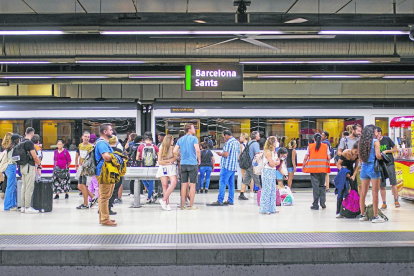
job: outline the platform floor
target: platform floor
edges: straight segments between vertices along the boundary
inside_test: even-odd
[[[171,198],[172,211],[163,211],[158,203],[146,205],[142,208],[136,209],[129,208],[132,199],[127,195],[123,195],[123,204],[116,204],[113,210],[119,213],[113,217],[118,223],[118,227],[103,227],[98,224],[97,207],[87,210],[78,210],[74,208],[81,203],[81,198],[76,191],[71,192],[68,201],[62,198],[54,201],[53,212],[38,214],[23,214],[11,211],[3,211],[3,201],[0,201],[0,234],[7,235],[25,234],[29,235],[38,234],[169,234],[238,233],[304,233],[329,232],[414,231],[414,202],[401,200],[401,208],[397,209],[394,206],[391,191],[387,190],[388,211],[383,212],[388,216],[389,221],[381,224],[377,224],[350,219],[335,219],[336,197],[333,192],[327,194],[327,208],[314,211],[309,209],[312,199],[311,189],[298,189],[298,192],[294,193],[294,205],[278,207],[279,213],[270,215],[261,215],[255,198],[244,201],[235,200],[235,206],[210,207],[205,204],[217,200],[217,191],[211,191],[207,194],[196,194],[195,204],[200,210],[180,210],[177,205],[179,201],[179,192],[174,192]],[[370,194],[367,198],[367,203],[371,202]]]

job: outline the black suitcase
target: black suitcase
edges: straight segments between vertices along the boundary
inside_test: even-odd
[[[46,180],[42,179],[42,180],[35,182],[35,185],[32,198],[32,207],[37,210],[41,212],[51,212],[53,208],[53,192],[52,181],[50,180]]]

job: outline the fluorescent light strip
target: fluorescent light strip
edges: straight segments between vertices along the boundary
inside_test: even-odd
[[[6,76],[1,78],[5,79],[50,79],[53,77],[49,76]]]
[[[0,61],[0,64],[48,64],[52,62],[44,61]]]
[[[0,35],[60,35],[65,33],[63,31],[49,30],[30,30],[24,31],[6,30],[0,30]]]
[[[308,76],[298,75],[265,75],[261,76],[256,77],[258,78],[308,78]]]
[[[345,31],[337,30],[324,30],[317,33],[320,34],[325,34],[330,35],[328,34],[335,35],[405,35],[410,33],[406,31],[400,31],[392,30],[388,31],[384,30],[371,30],[373,31],[367,30],[343,30]]]
[[[239,63],[241,64],[363,64],[372,63],[371,61],[365,60],[321,60],[317,61],[245,61]]]
[[[81,61],[76,61],[76,63],[83,63],[87,64],[88,63],[105,64],[139,64],[146,63],[143,61],[125,60],[79,60]]]
[[[386,75],[388,76],[384,76],[383,78],[388,79],[414,79],[414,75]]]
[[[355,75],[313,75],[315,76],[311,76],[311,78],[361,78],[361,76]]]
[[[54,78],[61,79],[94,79],[101,78],[99,79],[106,78],[107,78],[107,76],[58,76]]]
[[[271,35],[283,34],[279,31],[250,31],[246,30],[242,31],[234,30],[230,30],[228,31],[101,31],[100,33],[104,35],[222,35],[245,34],[267,35]]]
[[[161,75],[148,76],[138,75],[136,76],[131,76],[128,78],[145,79],[180,79],[184,78],[183,76],[173,75],[159,76]]]

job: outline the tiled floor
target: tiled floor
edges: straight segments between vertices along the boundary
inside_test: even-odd
[[[98,224],[97,206],[90,210],[77,210],[74,208],[81,203],[81,198],[76,191],[72,192],[68,200],[62,199],[54,200],[53,212],[47,213],[30,215],[17,212],[3,211],[3,201],[0,201],[0,234],[102,234],[179,233],[256,233],[279,232],[326,232],[349,231],[414,231],[414,203],[409,201],[401,200],[401,208],[395,209],[393,204],[389,204],[389,209],[384,212],[389,218],[388,222],[381,224],[376,224],[349,219],[335,219],[336,197],[332,191],[327,196],[327,209],[315,211],[309,209],[313,197],[310,189],[297,190],[293,206],[278,207],[279,213],[271,215],[259,215],[256,199],[250,199],[246,201],[235,200],[235,206],[209,207],[204,204],[217,200],[217,192],[212,191],[208,194],[197,194],[195,204],[200,209],[193,211],[182,211],[172,204],[172,211],[168,212],[162,210],[159,204],[151,204],[139,209],[133,209],[129,208],[131,200],[127,195],[123,195],[124,204],[116,204],[114,209],[118,214],[112,217],[119,223],[117,228],[103,227]],[[179,204],[179,192],[174,192],[171,198],[172,203]],[[387,194],[389,203],[393,202],[390,190]],[[371,202],[370,194],[367,199],[367,203]]]

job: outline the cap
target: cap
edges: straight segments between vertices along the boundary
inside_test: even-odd
[[[22,138],[20,135],[16,134],[12,134],[11,139],[13,141],[14,141],[18,140]]]

